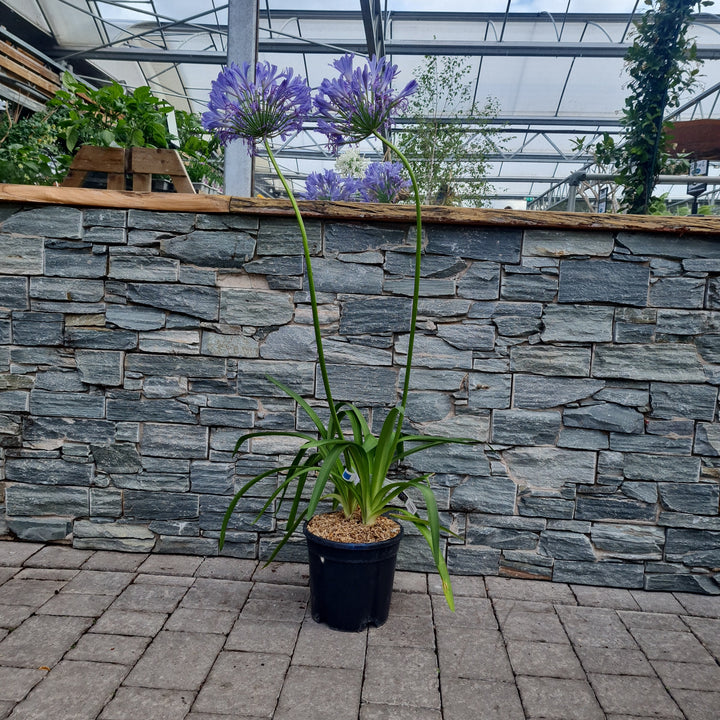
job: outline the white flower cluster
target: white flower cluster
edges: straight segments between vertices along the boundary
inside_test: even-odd
[[[362,156],[357,148],[351,148],[341,153],[340,153],[336,161],[335,168],[338,173],[346,177],[362,178],[365,172],[368,162]]]

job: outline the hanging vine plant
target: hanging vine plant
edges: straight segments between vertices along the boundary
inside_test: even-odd
[[[711,3],[697,0],[644,0],[649,8],[637,24],[635,40],[625,57],[627,69],[630,76],[629,91],[623,111],[624,143],[618,150],[616,164],[619,171],[619,181],[624,187],[623,208],[627,213],[646,214],[655,199],[652,194],[665,161],[666,125],[663,120],[665,111],[679,106],[681,96],[696,83],[699,72],[695,43],[687,38],[687,34],[694,9]]]

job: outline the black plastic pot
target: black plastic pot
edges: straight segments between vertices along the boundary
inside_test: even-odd
[[[333,629],[350,632],[358,632],[369,625],[380,626],[386,621],[389,613],[398,547],[403,535],[402,527],[397,535],[389,540],[367,544],[341,543],[324,539],[309,532],[305,523],[304,532],[308,545],[312,617],[315,621],[326,624]]]

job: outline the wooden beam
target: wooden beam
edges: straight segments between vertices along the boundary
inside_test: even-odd
[[[12,59],[0,51],[0,65],[11,74],[29,83],[49,96],[53,96],[61,86],[57,83],[50,82],[34,71],[29,69],[22,64]]]
[[[466,208],[447,206],[424,206],[422,212],[423,223],[432,224],[497,225],[513,227],[532,228],[627,231],[670,233],[685,235],[689,234],[720,235],[720,217],[652,216],[487,209]],[[305,219],[324,219],[369,222],[397,222],[415,224],[415,208],[410,205],[392,205],[372,203],[354,203],[319,201],[301,201],[299,205]],[[294,216],[289,201],[271,199],[230,197],[230,212],[288,217]]]
[[[56,85],[60,85],[60,75],[56,72],[50,69],[40,61],[29,53],[3,40],[0,40],[0,53],[4,54],[38,74],[43,76],[49,81]]]
[[[666,233],[682,237],[691,236],[720,237],[720,217],[652,216],[485,209],[427,206],[423,208],[423,222],[430,224],[461,224],[473,226],[514,227],[524,229],[553,229]],[[232,213],[275,217],[293,217],[292,205],[286,200],[234,197],[219,195],[160,193],[142,193],[73,188],[0,184],[0,202],[19,204],[52,204],[85,207],[130,208],[176,212]],[[414,224],[415,216],[414,206],[365,203],[346,203],[318,201],[304,201],[299,204],[306,219],[360,222],[376,222]]]
[[[0,184],[0,203],[62,205],[82,207],[97,207],[127,209],[140,209],[175,212],[229,213],[229,196],[218,195],[163,193],[103,190],[84,188],[74,188],[51,186],[34,186],[7,184]]]

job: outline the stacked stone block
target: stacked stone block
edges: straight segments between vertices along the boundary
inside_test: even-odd
[[[720,243],[702,237],[603,230],[579,231],[427,223],[418,326],[408,408],[408,427],[422,432],[473,437],[478,445],[440,447],[409,458],[403,472],[430,473],[445,522],[458,533],[447,542],[448,566],[456,573],[489,574],[648,589],[720,593],[720,429],[716,399],[720,382]],[[78,548],[217,554],[220,525],[232,494],[253,475],[283,465],[299,444],[295,438],[258,437],[234,453],[238,437],[254,430],[313,430],[309,421],[268,376],[288,385],[324,412],[299,236],[294,221],[243,214],[205,214],[3,205],[0,210],[0,529],[24,540],[70,541]],[[361,405],[376,428],[398,399],[407,351],[413,266],[413,228],[396,222],[308,222],[330,379],[335,397]],[[261,512],[278,481],[271,473],[233,515],[223,553],[243,557],[266,555],[284,520]],[[400,567],[419,569],[432,567],[422,538],[409,532],[401,550]],[[302,542],[291,545],[286,557],[302,558]]]

